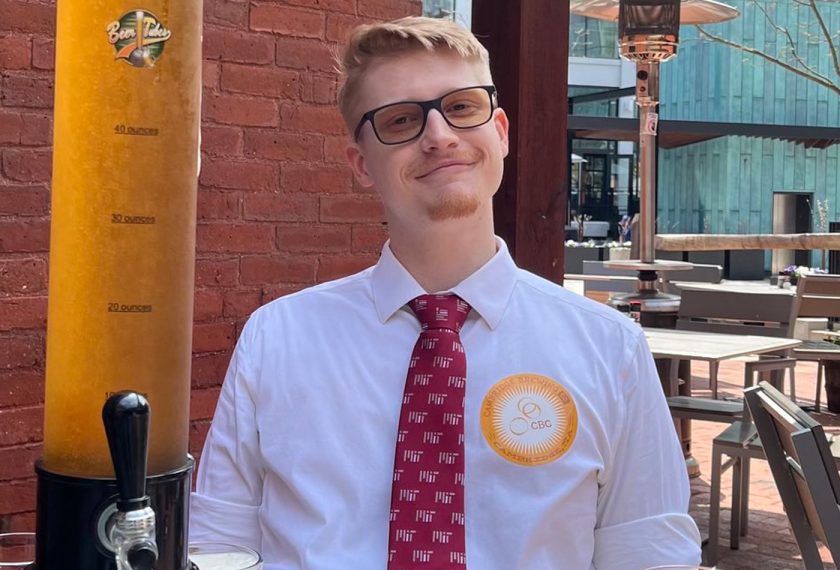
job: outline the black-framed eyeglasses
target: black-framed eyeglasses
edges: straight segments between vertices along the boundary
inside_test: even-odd
[[[433,109],[438,111],[449,126],[455,129],[467,129],[480,126],[491,120],[494,110],[498,106],[496,88],[491,85],[462,88],[447,93],[438,98],[426,101],[406,101],[388,104],[369,111],[363,115],[354,132],[354,140],[358,141],[363,125],[369,120],[377,138],[382,144],[391,145],[406,143],[419,137],[425,129],[429,112]]]

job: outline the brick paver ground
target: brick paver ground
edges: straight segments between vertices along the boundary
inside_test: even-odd
[[[751,463],[749,494],[749,534],[742,538],[739,550],[730,550],[729,545],[731,471],[727,471],[722,478],[721,520],[718,570],[796,570],[804,568],[796,543],[790,530],[769,467],[765,461],[754,459]],[[708,422],[692,422],[692,451],[701,468],[700,476],[691,480],[692,493],[690,511],[697,522],[702,536],[708,536],[709,501],[710,495],[711,444],[714,437],[725,428],[725,424]],[[743,390],[743,362],[729,361],[721,364],[719,372],[719,398],[725,395],[738,396]],[[813,403],[815,393],[816,367],[814,363],[801,362],[796,366],[796,390],[799,403]],[[692,385],[695,395],[708,395],[707,364],[695,361],[692,365]],[[840,434],[840,416],[827,411],[825,407],[825,392],[821,398],[823,413],[814,415],[828,430]],[[827,570],[837,570],[827,550],[823,548],[823,557]]]

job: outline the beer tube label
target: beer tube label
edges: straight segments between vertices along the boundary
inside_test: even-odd
[[[116,53],[115,59],[122,60],[135,67],[153,67],[162,54],[165,43],[171,36],[171,32],[155,15],[148,11],[138,9],[127,12],[117,20],[111,22],[106,26],[107,37],[110,44],[114,46]]]

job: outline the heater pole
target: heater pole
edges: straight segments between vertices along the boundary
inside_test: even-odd
[[[632,237],[639,240],[640,262],[653,263],[655,256],[654,240],[656,222],[656,202],[655,198],[656,176],[655,152],[658,120],[656,109],[658,102],[659,62],[637,63],[637,103],[639,107],[639,154],[640,202],[640,225],[638,235]]]

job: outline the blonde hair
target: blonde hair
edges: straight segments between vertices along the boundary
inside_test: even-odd
[[[349,130],[354,128],[353,108],[358,98],[360,87],[366,72],[374,62],[416,51],[448,51],[466,59],[475,61],[487,83],[492,83],[488,51],[470,31],[449,20],[424,17],[406,17],[392,21],[359,26],[351,34],[343,52],[339,59],[338,70],[343,79],[343,83],[338,92],[338,106]]]

